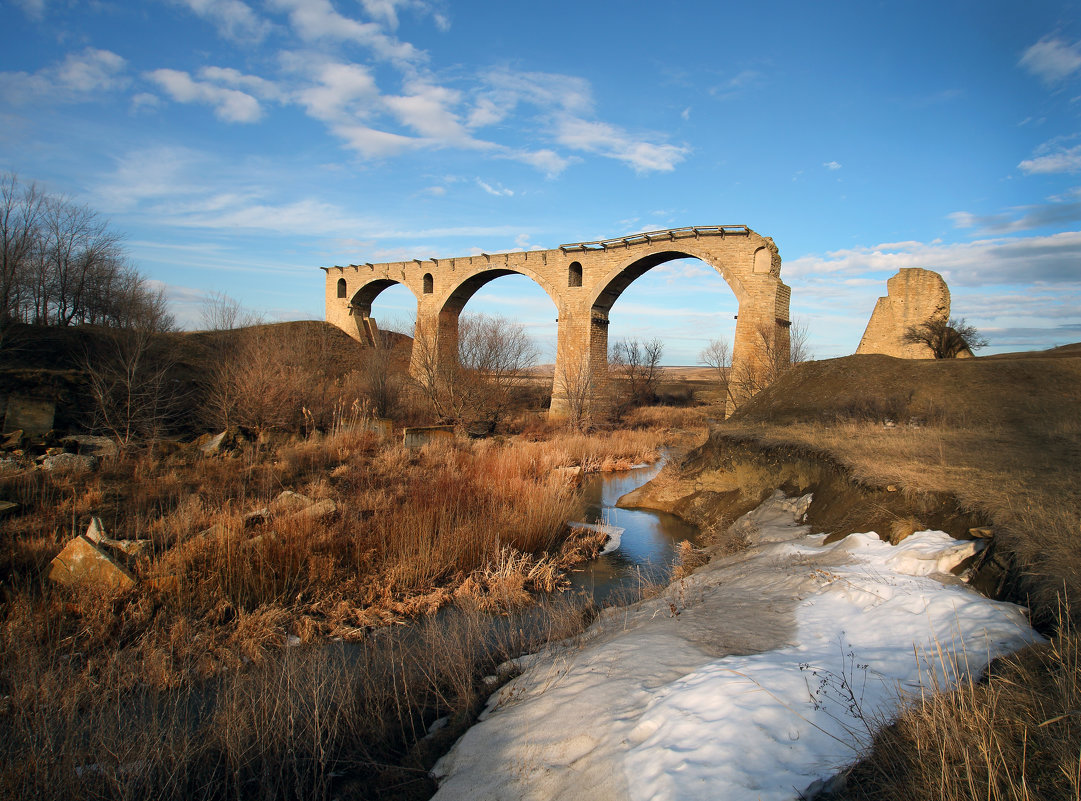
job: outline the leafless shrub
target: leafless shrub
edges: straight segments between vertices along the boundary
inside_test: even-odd
[[[925,345],[936,359],[949,359],[987,346],[988,340],[974,326],[967,324],[964,318],[952,318],[948,320],[941,318],[934,318],[923,323],[906,328],[901,341],[907,344]]]
[[[619,411],[625,410],[630,407],[654,402],[657,397],[657,388],[663,372],[660,363],[663,353],[663,344],[659,339],[655,338],[644,343],[636,339],[621,340],[614,344],[609,355],[609,375],[621,390],[622,398]]]

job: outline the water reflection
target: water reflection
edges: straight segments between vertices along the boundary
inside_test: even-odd
[[[587,504],[587,522],[604,522],[624,529],[619,548],[584,565],[573,573],[571,579],[573,587],[590,593],[598,604],[637,599],[640,586],[644,583],[668,579],[679,542],[686,540],[696,541],[698,528],[668,513],[651,510],[619,509],[615,505],[620,497],[652,479],[660,472],[663,462],[619,472],[587,475],[583,488]]]

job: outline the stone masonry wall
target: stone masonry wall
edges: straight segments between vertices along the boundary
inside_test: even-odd
[[[457,339],[457,318],[468,299],[488,281],[513,272],[530,277],[547,292],[558,310],[557,360],[553,389],[552,414],[565,415],[579,384],[589,384],[592,394],[600,393],[607,378],[607,315],[622,290],[650,267],[678,258],[695,257],[713,266],[730,286],[740,306],[733,350],[733,368],[759,360],[760,330],[778,338],[778,344],[788,343],[790,289],[780,281],[781,258],[773,241],[743,226],[721,226],[640,234],[601,243],[579,243],[545,251],[529,251],[326,268],[326,319],[362,342],[371,342],[369,318],[373,299],[393,282],[408,286],[418,299],[417,332],[412,363],[415,373],[430,353],[439,361],[455,358]]]
[[[946,283],[938,273],[920,268],[903,268],[887,281],[888,296],[879,298],[857,350],[857,354],[874,353],[909,359],[934,358],[931,349],[924,344],[907,344],[903,342],[904,333],[910,327],[935,319],[948,320],[950,313],[950,294]]]

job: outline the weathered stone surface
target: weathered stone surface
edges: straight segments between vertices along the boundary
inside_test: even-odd
[[[582,482],[584,474],[584,469],[581,465],[577,466],[559,467],[552,470],[552,476],[572,486],[579,486]]]
[[[71,541],[52,562],[49,576],[50,580],[66,585],[84,582],[96,585],[121,589],[133,587],[137,580],[129,571],[113,559],[100,547],[81,534]]]
[[[271,513],[276,514],[281,514],[299,511],[312,505],[313,501],[308,497],[290,490],[283,491],[271,501],[268,508]]]
[[[4,434],[0,439],[0,449],[9,450],[22,448],[26,438],[24,432],[20,429],[18,429]]]
[[[730,286],[739,304],[732,365],[736,373],[761,368],[766,357],[760,344],[763,333],[779,352],[788,353],[790,288],[780,281],[781,259],[774,241],[743,226],[710,226],[641,233],[607,241],[568,244],[552,250],[517,252],[325,268],[326,319],[365,344],[375,344],[377,329],[371,315],[372,301],[392,284],[405,284],[419,299],[411,368],[421,378],[432,364],[451,365],[457,354],[458,316],[470,297],[489,281],[512,272],[529,277],[545,290],[558,310],[557,348],[551,415],[566,417],[579,398],[602,398],[608,374],[608,313],[622,292],[639,276],[652,267],[679,258],[698,258],[713,267]]]
[[[321,519],[335,514],[337,510],[337,503],[332,499],[322,499],[301,510],[294,515],[295,518],[316,519]]]
[[[3,431],[10,432],[21,430],[30,436],[42,436],[53,429],[55,413],[55,401],[51,399],[33,397],[18,395],[10,395],[7,400]]]
[[[62,452],[55,455],[45,457],[41,463],[42,469],[49,471],[66,471],[87,472],[97,468],[97,458],[90,456]]]
[[[922,344],[907,344],[902,341],[907,328],[933,320],[948,320],[950,313],[950,295],[947,285],[938,273],[920,268],[903,268],[887,281],[888,296],[879,298],[857,350],[857,354],[881,354],[902,358],[934,358],[930,348]]]
[[[117,456],[119,452],[119,447],[115,441],[108,437],[87,435],[72,435],[61,439],[61,445],[82,455],[89,455],[101,458],[111,458]]]
[[[431,442],[452,440],[455,435],[453,426],[430,426],[426,427],[419,427],[405,428],[403,434],[403,443],[406,448],[412,449],[421,447]]]

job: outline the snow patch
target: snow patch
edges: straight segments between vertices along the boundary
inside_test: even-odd
[[[790,799],[852,762],[869,742],[874,721],[897,713],[902,695],[936,680],[949,684],[965,672],[982,670],[989,660],[1038,639],[1018,606],[989,600],[944,574],[983,546],[976,541],[956,541],[941,532],[917,532],[894,547],[868,532],[829,544],[800,524],[811,498],[787,499],[777,494],[738,522],[754,545],[748,552],[713,561],[654,600],[604,612],[579,644],[566,644],[518,662],[524,672],[491,697],[481,722],[469,730],[432,773],[442,780],[436,799],[509,798],[536,799]]]

